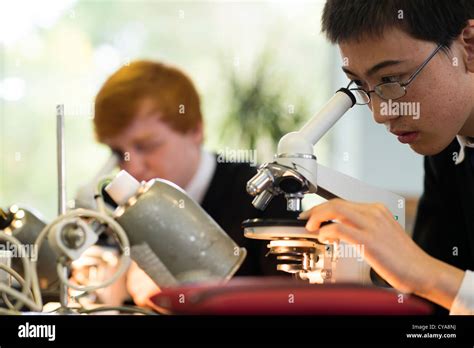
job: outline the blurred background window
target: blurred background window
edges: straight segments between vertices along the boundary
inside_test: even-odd
[[[348,82],[340,70],[341,62],[337,48],[330,45],[320,32],[320,18],[324,1],[194,1],[28,0],[1,0],[0,8],[0,206],[18,203],[33,207],[50,220],[56,215],[55,110],[56,104],[64,104],[66,117],[67,175],[68,195],[72,200],[78,187],[90,179],[109,156],[109,149],[95,142],[92,124],[94,98],[101,85],[112,72],[136,59],[154,59],[177,65],[193,79],[200,93],[205,124],[205,148],[224,155],[234,150],[255,150],[260,163],[270,159],[282,134],[296,129],[315,113],[334,92]],[[421,192],[423,175],[421,158],[402,145],[380,125],[375,124],[367,107],[357,107],[349,112],[315,147],[319,162],[372,184],[415,199]]]

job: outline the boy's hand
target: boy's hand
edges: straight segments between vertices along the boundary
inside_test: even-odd
[[[317,233],[319,241],[328,241],[339,240],[347,243],[364,245],[364,257],[374,270],[395,288],[402,292],[409,293],[425,293],[425,287],[429,285],[428,277],[434,266],[432,258],[416,245],[394,218],[389,210],[382,204],[368,204],[351,202],[340,199],[333,199],[302,213],[299,218],[308,219],[306,230]],[[321,223],[333,219],[335,223],[320,227]]]

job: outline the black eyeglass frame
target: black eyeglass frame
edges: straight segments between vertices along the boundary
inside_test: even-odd
[[[381,99],[386,100],[396,100],[401,98],[405,96],[407,92],[407,88],[431,60],[438,52],[444,45],[439,44],[436,48],[430,55],[416,70],[405,82],[401,82],[397,81],[393,82],[383,82],[375,86],[373,90],[367,91],[360,87],[354,88],[348,88],[356,81],[351,81],[346,88],[354,92],[358,92],[366,96],[367,102],[361,103],[355,103],[358,105],[368,105],[371,101],[370,93],[376,93]],[[393,86],[398,85],[403,94],[397,97],[393,98],[387,98],[382,95],[383,94],[380,90],[380,88],[389,85]]]

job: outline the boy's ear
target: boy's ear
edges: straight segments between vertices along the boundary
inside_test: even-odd
[[[204,139],[204,131],[202,122],[199,122],[196,126],[191,132],[192,132],[193,138],[196,144],[202,144]]]
[[[467,71],[474,73],[474,19],[471,19],[463,30],[460,36],[461,42],[463,46],[465,53],[464,57],[464,61]]]

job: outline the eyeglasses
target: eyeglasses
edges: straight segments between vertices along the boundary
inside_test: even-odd
[[[437,53],[443,46],[439,44],[437,47],[431,54],[417,69],[409,78],[406,82],[384,82],[375,86],[373,90],[367,91],[361,88],[348,88],[355,82],[351,81],[347,87],[354,95],[356,99],[356,104],[361,105],[366,105],[370,103],[371,99],[370,94],[373,93],[377,94],[381,99],[386,100],[394,100],[399,99],[406,95],[407,91],[406,90],[409,85]]]

